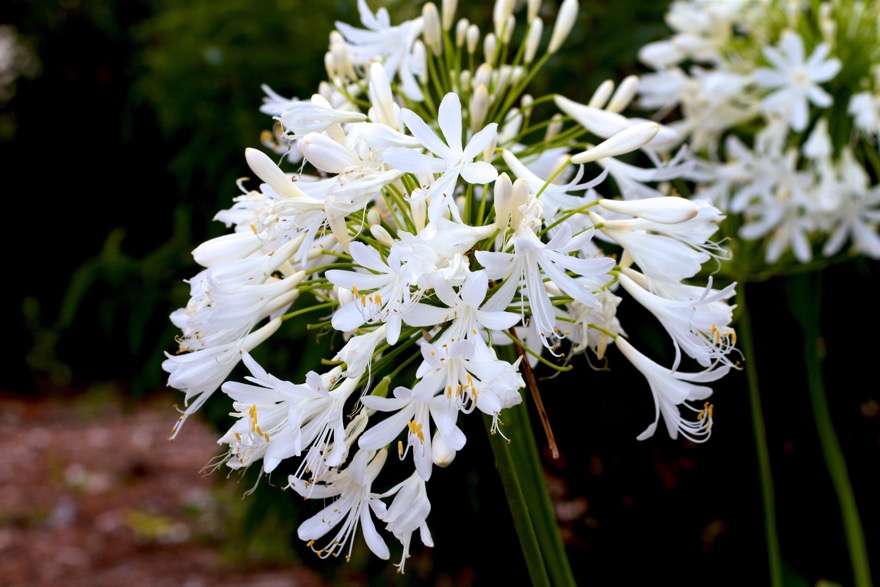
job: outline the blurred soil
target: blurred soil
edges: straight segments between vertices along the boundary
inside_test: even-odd
[[[216,453],[216,434],[195,418],[189,420],[174,443],[168,442],[168,432],[175,419],[171,396],[151,397],[134,407],[126,406],[112,389],[99,389],[69,397],[25,398],[1,392],[0,428],[0,585],[28,587],[142,587],[180,586],[319,587],[327,584],[307,568],[300,565],[273,568],[264,561],[248,561],[230,552],[226,505],[240,500],[243,488],[218,475],[204,476],[198,472]]]

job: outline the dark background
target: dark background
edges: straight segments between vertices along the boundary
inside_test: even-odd
[[[168,313],[187,302],[185,279],[197,272],[189,251],[224,228],[209,219],[236,195],[235,179],[248,173],[242,154],[272,122],[258,111],[264,82],[283,95],[307,97],[323,77],[323,53],[335,19],[357,24],[355,2],[310,3],[291,0],[258,4],[241,0],[32,1],[6,0],[0,7],[0,24],[11,24],[40,63],[16,81],[14,94],[0,109],[0,160],[3,166],[6,218],[5,357],[0,389],[36,398],[81,393],[98,384],[110,384],[134,404],[163,389],[162,352],[175,349]],[[744,372],[735,372],[715,386],[715,432],[702,446],[660,435],[642,443],[634,439],[654,414],[647,384],[615,354],[611,372],[593,372],[583,363],[572,373],[542,383],[542,392],[562,455],[545,463],[575,574],[581,584],[765,584],[766,569],[760,496]],[[788,311],[783,279],[749,285],[769,443],[776,482],[780,537],[790,585],[814,585],[821,579],[847,584],[852,581],[835,499],[823,465],[805,389],[801,332]],[[821,292],[827,391],[878,576],[880,435],[875,343],[877,263],[860,260],[826,270]],[[521,583],[526,571],[480,421],[464,421],[469,445],[448,469],[438,471],[429,487],[433,508],[429,521],[437,547],[423,550],[417,540],[402,583],[442,584],[441,576],[460,584]],[[666,3],[582,2],[578,25],[533,92],[586,97],[603,80],[637,72],[636,48],[667,33],[662,17]],[[349,564],[317,561],[294,537],[279,530],[271,539],[288,544],[290,565],[306,564],[341,582],[360,572],[380,584],[390,576],[387,564],[362,554]],[[294,529],[300,502],[265,486],[242,505],[254,519],[284,516]],[[655,328],[647,317],[630,308],[622,320],[628,331]],[[219,399],[200,416],[221,427],[226,408]],[[466,8],[472,21],[490,22],[489,5]],[[394,23],[413,16],[414,4],[391,8]],[[280,360],[296,361],[302,342],[294,338]]]

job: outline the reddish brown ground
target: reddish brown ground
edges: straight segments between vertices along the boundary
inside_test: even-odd
[[[202,477],[198,471],[214,455],[216,434],[194,418],[187,422],[174,444],[167,441],[174,414],[169,397],[154,398],[134,409],[126,409],[112,392],[93,392],[70,399],[28,399],[0,394],[0,585],[30,587],[136,587],[181,586],[316,587],[326,584],[303,566],[272,567],[265,562],[248,564],[228,551],[225,503],[240,498],[242,488],[234,483],[219,483],[216,476]]]

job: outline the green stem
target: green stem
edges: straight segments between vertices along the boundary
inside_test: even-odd
[[[504,488],[515,529],[517,533],[525,562],[527,566],[532,585],[539,586],[551,586],[550,581],[530,514],[530,505],[522,490],[517,466],[512,457],[509,444],[501,435],[491,432],[492,418],[484,414],[484,422],[489,433],[490,442],[495,458],[496,466]]]
[[[765,524],[765,538],[767,546],[771,587],[783,587],[783,567],[777,530],[774,488],[758,381],[753,334],[749,310],[746,302],[745,283],[739,292],[739,304],[742,309],[739,319],[739,338],[742,342],[748,386],[754,437],[758,463]]]
[[[789,277],[789,293],[792,311],[804,330],[804,355],[806,366],[809,395],[824,460],[838,499],[854,580],[854,585],[858,587],[871,587],[872,581],[865,539],[844,456],[832,421],[824,387],[821,363],[820,307],[821,271]]]
[[[510,443],[500,434],[491,432],[491,418],[486,418],[486,425],[504,486],[510,502],[511,510],[523,550],[534,584],[551,584],[555,586],[573,586],[577,584],[572,573],[546,484],[540,456],[530,422],[527,404],[523,402],[503,411],[504,429],[510,431]],[[529,553],[534,547],[531,540],[536,540],[539,549],[538,560],[532,561]],[[535,582],[534,575],[544,568],[542,582]],[[504,346],[503,352],[513,354],[513,348]],[[502,462],[511,469],[502,471]],[[512,501],[513,498],[522,499],[522,504]],[[532,565],[537,566],[533,572]]]

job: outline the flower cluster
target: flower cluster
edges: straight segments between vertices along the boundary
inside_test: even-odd
[[[263,108],[278,124],[263,140],[276,159],[258,149],[246,149],[246,161],[258,180],[215,218],[234,230],[197,246],[192,255],[204,269],[190,280],[191,299],[170,317],[180,330],[180,352],[163,362],[171,386],[184,391],[187,405],[174,431],[218,389],[231,399],[236,422],[219,442],[227,448],[216,464],[239,470],[258,462],[267,475],[286,459],[294,459],[286,486],[306,498],[331,501],[299,527],[298,534],[321,556],[349,555],[359,528],[372,552],[385,559],[391,555],[376,520],[402,544],[401,572],[415,531],[430,546],[428,488],[434,466],[447,466],[467,442],[458,420],[475,411],[489,416],[492,431],[517,443],[516,430],[503,430],[502,411],[523,402],[524,373],[540,364],[563,370],[554,360],[585,351],[602,360],[613,345],[646,377],[657,413],[639,439],[651,437],[662,417],[669,435],[703,442],[712,426],[709,385],[735,366],[729,356],[736,338],[731,323],[733,285],[715,290],[710,279],[691,283],[707,263],[728,253],[710,240],[723,216],[710,202],[666,195],[665,185],[693,165],[683,154],[669,154],[679,137],[664,125],[622,115],[639,88],[636,77],[602,84],[584,105],[558,94],[535,98],[525,92],[532,77],[560,47],[576,21],[577,1],[563,1],[546,36],[541,3],[529,0],[524,14],[516,14],[514,0],[497,0],[488,32],[455,15],[455,2],[425,3],[421,17],[394,26],[385,8],[375,12],[359,0],[362,28],[338,22],[325,59],[328,78],[308,100],[287,99],[267,88]],[[249,353],[289,322],[309,313],[322,316],[312,327],[333,334],[345,344],[297,383],[269,374]],[[632,298],[654,314],[670,335],[677,356],[671,368],[659,364],[635,348],[617,318],[620,295]],[[395,484],[379,480],[390,448],[413,472]],[[227,381],[240,361],[250,371],[243,381]]]
[[[793,261],[803,263],[840,254],[860,254],[880,259],[880,237],[876,226],[880,220],[880,158],[877,145],[880,127],[880,4],[876,0],[836,1],[741,0],[728,2],[676,0],[665,17],[674,35],[642,47],[639,58],[656,72],[642,77],[639,104],[665,120],[670,113],[676,119],[667,123],[707,159],[690,178],[698,182],[696,194],[707,197],[737,222],[731,233],[759,245],[761,260],[771,266]]]

